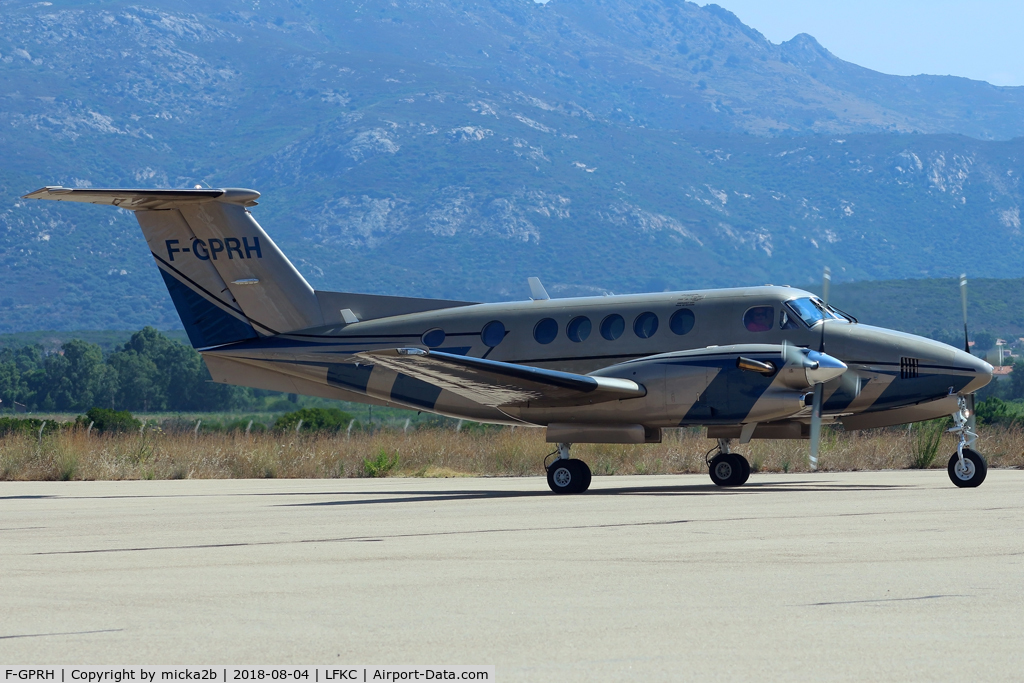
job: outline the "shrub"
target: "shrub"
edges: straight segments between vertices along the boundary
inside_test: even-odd
[[[293,431],[298,427],[301,419],[300,432],[337,432],[347,429],[354,416],[337,408],[304,408],[297,411],[287,413],[276,420],[274,427],[276,431]]]
[[[398,451],[390,452],[384,448],[380,448],[373,459],[363,458],[363,470],[365,476],[373,478],[387,477],[390,472],[398,465],[399,459]]]
[[[44,426],[43,434],[49,434],[60,429],[63,423],[58,422],[51,420],[45,421],[35,418],[0,418],[0,436],[12,434],[34,435],[38,434],[41,426]]]
[[[926,469],[931,466],[937,457],[942,436],[946,428],[946,419],[938,419],[916,424],[912,428],[916,432],[910,467],[914,469]]]
[[[135,418],[127,411],[115,411],[111,409],[99,408],[94,407],[87,411],[86,415],[78,417],[75,423],[81,426],[87,428],[90,423],[94,423],[93,428],[102,432],[111,433],[118,433],[134,431],[139,431],[142,425],[141,421]]]
[[[286,412],[292,410],[296,404],[284,398],[280,398],[272,401],[265,407],[268,412]]]
[[[248,427],[250,433],[258,433],[266,431],[267,427],[261,422],[256,421],[256,419],[244,417],[230,421],[224,426],[224,430],[230,432],[238,432],[245,433]]]

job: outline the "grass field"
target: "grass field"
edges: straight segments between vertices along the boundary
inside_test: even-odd
[[[88,434],[82,429],[69,429],[41,436],[11,434],[0,438],[0,480],[98,480],[210,478],[328,478],[382,476],[433,477],[466,476],[539,476],[544,473],[542,461],[554,448],[543,441],[543,430],[530,428],[475,430],[435,428],[409,431],[391,430],[332,435],[309,435],[273,433],[168,433],[156,431],[116,435]],[[955,439],[942,432],[941,423],[854,433],[825,430],[819,469],[838,471],[944,467],[955,448]],[[639,446],[576,444],[573,455],[587,461],[595,475],[693,473],[706,471],[704,455],[715,443],[705,438],[701,429],[665,430],[663,443]],[[807,441],[755,441],[734,448],[748,458],[754,471],[771,472],[807,471]],[[1019,427],[984,427],[977,446],[993,467],[1024,467],[1024,432]]]

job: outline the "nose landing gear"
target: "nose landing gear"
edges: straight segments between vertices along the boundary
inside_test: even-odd
[[[552,491],[559,494],[574,494],[586,492],[591,483],[592,475],[588,466],[584,461],[570,458],[569,454],[571,443],[559,443],[557,452],[558,456],[549,466],[545,462],[547,473],[547,482]]]
[[[750,463],[741,455],[730,452],[730,439],[718,439],[717,454],[707,461],[711,478],[714,483],[720,487],[733,486],[741,486],[748,480],[750,473]]]
[[[968,428],[968,420],[970,415],[965,398],[959,397],[959,410],[952,415],[954,426],[948,430],[959,437],[957,452],[952,455],[948,463],[947,470],[950,480],[958,487],[964,488],[980,486],[987,474],[987,463],[983,456],[972,448],[977,435]]]

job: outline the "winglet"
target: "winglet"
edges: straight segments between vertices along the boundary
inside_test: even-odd
[[[531,292],[531,299],[536,301],[543,300],[549,300],[550,297],[538,277],[529,277],[528,280]]]

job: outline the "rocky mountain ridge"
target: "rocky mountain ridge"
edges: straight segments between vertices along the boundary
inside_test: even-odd
[[[4,275],[0,330],[173,326],[175,315],[132,216],[115,210],[22,201],[17,197],[40,186],[250,186],[265,193],[255,214],[317,288],[489,300],[526,297],[525,277],[539,274],[553,294],[591,294],[774,282],[813,284],[827,262],[841,279],[948,276],[966,270],[999,277],[1019,276],[1021,147],[1023,90],[947,77],[882,75],[837,59],[808,35],[775,46],[723,8],[666,0],[551,0],[414,1],[374,4],[215,0],[200,7],[179,1],[7,3],[0,8],[0,268]]]

